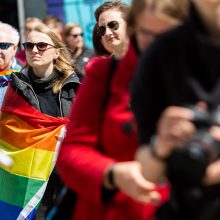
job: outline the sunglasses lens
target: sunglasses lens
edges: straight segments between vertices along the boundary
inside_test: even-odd
[[[2,42],[1,44],[0,42],[0,49],[5,50],[9,48],[12,44],[10,43],[6,43]]]
[[[38,49],[38,50],[45,51],[47,48],[48,44],[43,42],[39,42],[41,43],[37,43],[37,45],[36,45]]]
[[[106,27],[105,26],[101,26],[97,29],[97,33],[101,36],[104,36],[106,31]]]
[[[37,49],[41,51],[45,51],[47,48],[48,44],[43,42],[41,42],[34,44],[36,43],[27,42],[25,43],[23,43],[23,45],[25,49],[25,50],[30,51],[32,51],[35,45],[36,45]]]
[[[107,26],[112,30],[118,30],[119,26],[119,23],[116,21],[112,21],[108,23]]]
[[[83,33],[79,33],[81,34],[74,34],[72,35],[75,39],[76,38],[79,36],[83,37]]]
[[[23,43],[24,49],[28,51],[33,50],[34,44],[30,42],[25,42],[27,43]]]
[[[118,30],[119,26],[119,23],[116,21],[110,21],[107,25],[108,28],[114,31],[117,30]],[[106,32],[106,26],[100,26],[97,30],[97,32],[100,36],[104,36]]]

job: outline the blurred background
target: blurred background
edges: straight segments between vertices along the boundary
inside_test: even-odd
[[[38,17],[42,19],[48,15],[54,15],[59,17],[63,22],[65,24],[69,22],[79,23],[83,28],[85,42],[88,47],[92,48],[92,30],[94,26],[95,22],[94,13],[95,9],[102,3],[107,0],[1,0],[0,13],[0,21],[8,23],[12,25],[18,29],[22,34],[23,30],[24,22],[25,18],[30,17]],[[122,2],[129,3],[132,1],[130,0],[122,0]],[[21,35],[21,43],[24,41]]]

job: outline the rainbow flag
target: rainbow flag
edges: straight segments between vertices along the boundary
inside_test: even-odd
[[[40,112],[29,104],[21,97],[9,86],[4,99],[0,114],[0,150],[12,158],[13,162],[12,167],[5,167],[0,164],[0,219],[9,220],[26,220],[33,219],[35,213],[43,195],[51,172],[55,164],[60,145],[65,131],[66,118],[57,118],[46,115]]]
[[[8,69],[10,70],[6,70],[0,71],[0,87],[2,87],[6,84],[4,83],[7,83],[10,77],[12,72],[19,72],[19,69]]]

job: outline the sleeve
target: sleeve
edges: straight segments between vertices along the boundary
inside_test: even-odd
[[[156,124],[159,117],[164,106],[164,99],[160,97],[165,95],[163,91],[163,87],[162,83],[163,79],[161,76],[161,63],[157,53],[155,53],[154,48],[148,47],[143,53],[140,59],[134,79],[132,83],[131,90],[131,107],[135,117],[137,124],[138,133],[140,145],[150,143],[150,137],[156,133]]]
[[[105,169],[115,161],[102,153],[101,153],[99,148],[99,137],[102,124],[103,105],[105,97],[109,63],[110,59],[105,58],[92,58],[86,66],[86,75],[84,81],[79,90],[70,115],[70,121],[67,127],[66,136],[62,144],[57,164],[61,177],[67,186],[82,196],[92,200],[93,201],[101,202],[102,197],[101,193],[102,185],[102,180]]]

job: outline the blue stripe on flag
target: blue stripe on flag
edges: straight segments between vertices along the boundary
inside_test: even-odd
[[[0,219],[5,220],[13,220],[17,219],[18,216],[22,209],[22,208],[15,206],[9,204],[2,201],[0,201]]]

